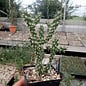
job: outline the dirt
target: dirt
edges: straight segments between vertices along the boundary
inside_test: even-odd
[[[17,69],[13,66],[9,65],[1,65],[0,63],[0,86],[5,86],[12,78],[13,77],[16,70]]]

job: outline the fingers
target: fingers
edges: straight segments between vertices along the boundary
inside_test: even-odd
[[[19,81],[14,84],[13,86],[25,86],[25,81],[23,76]]]

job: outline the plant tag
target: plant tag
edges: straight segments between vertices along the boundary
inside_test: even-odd
[[[42,60],[42,64],[48,64],[49,62],[49,58],[45,58]]]

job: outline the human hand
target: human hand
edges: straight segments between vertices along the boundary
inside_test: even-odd
[[[19,81],[18,81],[12,86],[25,86],[25,81],[23,76]]]

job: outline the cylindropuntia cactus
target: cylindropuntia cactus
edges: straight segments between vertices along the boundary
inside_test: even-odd
[[[54,32],[56,29],[60,21],[60,17],[61,17],[60,13],[58,13],[57,17],[54,19],[52,23],[47,23],[47,25],[49,29],[49,30],[48,34],[46,38],[44,38],[44,27],[41,25],[39,29],[39,37],[36,32],[36,28],[35,28],[37,24],[38,24],[40,19],[40,15],[34,16],[34,18],[31,14],[25,13],[25,20],[30,30],[31,36],[29,37],[31,46],[34,50],[34,52],[36,60],[36,69],[40,79],[41,79],[41,75],[45,72],[48,72],[49,68],[50,70],[51,63],[55,54],[55,52],[58,48],[58,39],[55,38],[52,42],[52,46],[50,49],[51,54],[50,52],[49,62],[44,68],[42,62],[42,61],[44,57],[44,52],[43,45],[47,43],[52,37],[52,36],[54,33]]]

